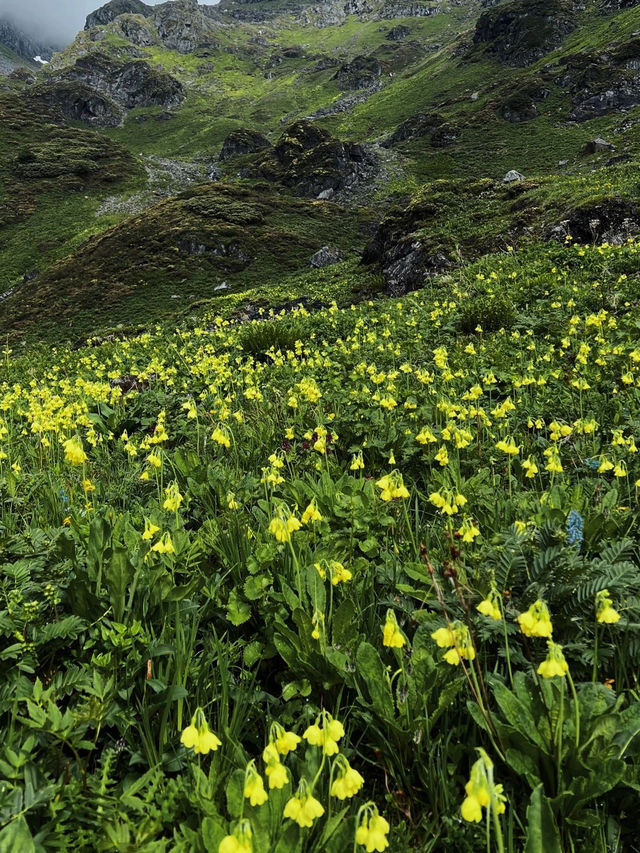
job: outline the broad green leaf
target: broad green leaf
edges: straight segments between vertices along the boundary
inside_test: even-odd
[[[527,832],[524,853],[563,853],[560,836],[548,798],[543,794],[543,787],[540,783],[532,793],[527,811]]]

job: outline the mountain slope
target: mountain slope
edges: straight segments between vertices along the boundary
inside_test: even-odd
[[[358,211],[374,226],[395,217],[403,227],[383,225],[385,248],[368,250],[372,289],[382,268],[394,267],[392,290],[410,287],[466,258],[515,242],[546,238],[576,208],[592,202],[609,210],[602,232],[626,236],[640,227],[634,212],[615,204],[621,192],[637,199],[632,177],[639,134],[635,116],[640,104],[640,21],[638,4],[560,0],[511,0],[487,7],[477,1],[391,3],[375,0],[317,5],[297,0],[226,1],[212,8],[187,0],[151,6],[132,0],[115,0],[88,16],[86,29],[39,74],[37,84],[14,93],[15,103],[24,104],[81,134],[83,124],[132,158],[115,192],[105,193],[109,172],[104,160],[92,158],[91,180],[76,183],[78,190],[65,223],[49,222],[55,251],[41,252],[32,237],[43,225],[25,212],[14,231],[7,231],[0,252],[4,262],[0,292],[12,289],[34,268],[41,271],[29,284],[29,305],[44,305],[50,293],[48,268],[69,254],[68,271],[89,263],[96,244],[82,242],[149,206],[199,180],[220,180],[256,188],[265,181],[280,195],[328,199]],[[448,194],[430,183],[455,180],[473,220],[456,215],[446,202],[425,217],[424,199]],[[20,313],[19,287],[3,307],[1,330],[27,332],[29,311]],[[227,279],[240,291],[254,284],[254,278],[220,262],[212,286]],[[161,294],[174,290],[172,265],[161,250],[153,276]],[[528,179],[528,185],[505,193],[494,189],[511,169]],[[107,277],[123,281],[135,260],[123,250]],[[369,240],[356,232],[340,247],[362,250]],[[464,230],[482,220],[491,239],[477,239]],[[164,296],[154,304],[159,316],[168,317],[175,306]],[[624,164],[615,188],[611,184],[610,164]],[[46,125],[36,121],[31,130],[34,144]],[[588,199],[580,189],[586,183],[594,187]],[[420,251],[405,251],[417,239]],[[100,326],[110,311],[94,318]],[[190,289],[205,296],[206,286]]]

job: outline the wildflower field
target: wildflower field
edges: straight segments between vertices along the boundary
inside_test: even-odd
[[[412,851],[638,851],[637,812],[640,787],[640,580],[638,542],[640,399],[639,245],[585,247],[567,241],[489,256],[404,298],[277,314],[245,324],[212,312],[174,331],[161,328],[72,350],[0,351],[0,851],[193,851],[253,853]]]

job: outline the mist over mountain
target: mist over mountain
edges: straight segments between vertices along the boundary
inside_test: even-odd
[[[56,0],[55,4],[47,0],[26,0],[18,5],[14,0],[0,0],[0,21],[9,22],[24,33],[25,37],[35,43],[54,45],[56,47],[63,47],[72,41],[78,31],[82,29],[87,15],[100,6],[99,0]],[[148,0],[149,5],[156,5],[159,0]]]

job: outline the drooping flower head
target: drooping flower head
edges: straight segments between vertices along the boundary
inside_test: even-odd
[[[224,836],[218,847],[218,853],[253,853],[252,832],[250,822],[245,819],[238,822],[231,835]]]
[[[596,619],[598,623],[613,624],[618,622],[620,618],[620,614],[613,606],[613,602],[608,590],[604,589],[596,593],[595,599]]]
[[[192,718],[191,724],[184,729],[181,736],[181,743],[188,748],[193,748],[195,753],[202,754],[206,754],[210,751],[215,751],[221,746],[221,742],[215,734],[210,731],[202,708],[198,706]]]
[[[334,761],[333,766],[334,780],[331,786],[330,795],[342,800],[355,796],[364,784],[364,779],[358,771],[351,767],[348,761],[343,755],[339,754]]]
[[[259,806],[265,803],[268,798],[267,792],[265,790],[263,780],[261,776],[256,769],[255,760],[251,760],[246,767],[243,793],[245,798],[249,799],[251,806]]]
[[[484,599],[477,605],[476,609],[483,615],[496,621],[500,621],[502,618],[502,612],[500,606],[500,597],[496,589],[492,588],[485,599]]]
[[[359,810],[359,822],[356,831],[355,839],[356,844],[364,846],[368,853],[382,853],[390,845],[387,836],[390,829],[390,826],[386,819],[380,815],[377,808],[374,803],[368,803]]]
[[[73,437],[64,442],[65,458],[67,461],[74,465],[82,465],[86,462],[88,457],[83,448],[82,441],[78,435],[74,435]]]
[[[339,752],[338,741],[344,736],[345,732],[344,728],[341,722],[335,719],[327,712],[323,710],[315,723],[307,728],[303,734],[303,738],[307,740],[310,745],[320,747],[326,755],[334,755]]]
[[[325,810],[321,803],[313,796],[305,779],[302,777],[295,795],[288,800],[284,808],[283,817],[292,819],[301,827],[311,827],[315,819],[322,816]]]
[[[546,658],[539,666],[537,670],[538,674],[545,678],[551,678],[556,676],[565,677],[569,669],[562,650],[562,646],[557,644],[548,639],[548,653]]]
[[[387,647],[396,648],[402,648],[406,643],[406,639],[399,627],[397,621],[394,611],[388,608],[385,623],[383,627],[383,645]]]
[[[479,747],[480,758],[472,766],[469,780],[465,786],[466,796],[461,805],[461,814],[464,820],[471,822],[480,822],[482,818],[482,809],[492,807],[498,815],[503,814],[506,809],[506,798],[501,784],[494,784],[493,777],[493,764],[486,752]]]
[[[462,659],[473,661],[476,655],[472,639],[467,626],[463,623],[459,621],[454,621],[450,627],[443,627],[430,634],[440,648],[446,648],[450,649],[444,654],[444,660],[451,665],[459,665]]]
[[[532,604],[526,612],[520,614],[517,618],[521,630],[524,635],[530,637],[538,637],[551,638],[553,629],[548,608],[546,604],[543,600],[539,599]]]

